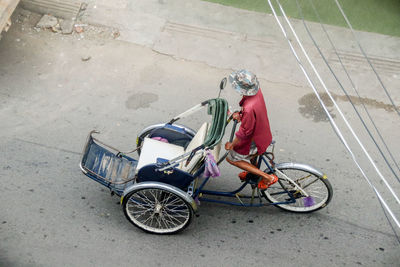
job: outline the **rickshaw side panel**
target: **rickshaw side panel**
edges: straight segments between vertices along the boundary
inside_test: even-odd
[[[157,168],[160,168],[155,164],[150,164],[141,168],[138,173],[137,182],[159,182],[171,185],[181,189],[182,190],[186,190],[190,184],[195,178],[195,177],[188,173],[179,169],[175,168],[165,171],[158,171]]]

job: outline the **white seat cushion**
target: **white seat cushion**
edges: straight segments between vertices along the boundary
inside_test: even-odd
[[[156,163],[157,158],[161,158],[169,160],[179,156],[184,153],[184,148],[180,146],[163,142],[157,140],[151,139],[146,137],[143,142],[143,145],[137,167],[137,171],[145,165],[152,164]]]

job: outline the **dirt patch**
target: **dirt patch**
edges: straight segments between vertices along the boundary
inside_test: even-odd
[[[312,119],[315,122],[327,121],[329,120],[326,114],[314,93],[310,93],[305,95],[298,100],[299,105],[300,103],[299,111],[304,117]],[[382,109],[388,112],[394,112],[395,110],[391,104],[387,104],[383,102],[368,98],[360,98],[357,96],[346,96],[338,95],[331,93],[331,94],[335,101],[351,102],[355,105],[360,107],[363,103],[368,108]],[[322,100],[323,100],[333,118],[335,117],[333,110],[333,103],[327,93],[321,93],[320,95]]]
[[[298,102],[301,106],[299,107],[299,111],[304,117],[312,119],[315,122],[328,122],[329,120],[325,112],[314,93],[310,93],[310,94],[305,95],[298,100]],[[329,108],[333,107],[333,103],[327,94],[325,93],[326,94],[321,94],[321,97],[326,106]],[[331,109],[328,109],[332,117],[336,116],[332,113]]]

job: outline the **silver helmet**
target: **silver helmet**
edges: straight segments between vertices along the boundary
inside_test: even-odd
[[[242,70],[231,73],[229,77],[229,81],[234,89],[242,95],[249,96],[251,96],[256,95],[259,89],[259,83],[257,79],[256,75],[249,71],[245,70]]]

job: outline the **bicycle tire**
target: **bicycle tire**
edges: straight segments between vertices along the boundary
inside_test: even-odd
[[[192,221],[194,212],[190,204],[181,197],[170,190],[150,187],[132,191],[125,196],[122,204],[124,213],[127,219],[134,225],[145,232],[164,235],[177,233],[185,229]]]
[[[333,195],[333,191],[332,186],[326,176],[318,172],[311,169],[307,169],[301,168],[302,164],[293,163],[288,166],[278,169],[283,173],[290,178],[310,196],[308,198],[298,190],[291,184],[287,180],[284,176],[277,174],[279,178],[278,182],[261,193],[269,202],[274,203],[287,202],[282,204],[275,204],[276,207],[290,212],[301,213],[310,213],[321,209],[327,206],[331,200]],[[293,198],[296,201],[292,203],[288,203],[293,200]]]

